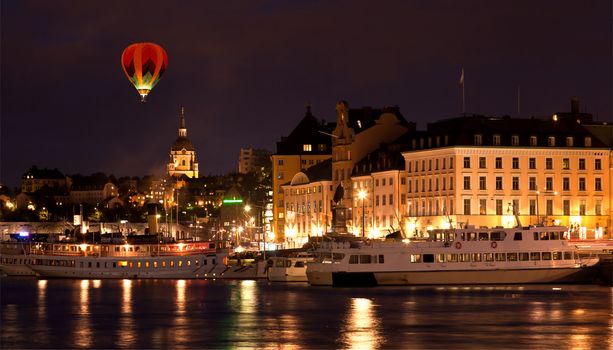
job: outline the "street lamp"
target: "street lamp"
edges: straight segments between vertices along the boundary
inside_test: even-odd
[[[362,200],[362,236],[364,239],[365,235],[365,203],[366,193],[364,190],[360,190],[358,193],[358,197]]]

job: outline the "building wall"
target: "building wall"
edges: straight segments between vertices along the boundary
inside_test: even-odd
[[[194,161],[195,159],[195,151],[189,151],[184,149],[182,150],[171,150],[170,156],[172,161],[168,163],[168,174],[171,176],[178,176],[185,175],[191,178],[199,178],[198,163]]]
[[[362,235],[362,219],[364,222],[364,236],[371,238],[382,238],[387,234],[400,229],[404,229],[403,225],[403,221],[406,214],[406,172],[403,170],[388,170],[390,171],[375,172],[368,176],[356,176],[351,178],[352,182],[353,202],[352,208],[353,216],[353,224],[349,230],[357,236]],[[360,191],[365,191],[364,203],[359,197]]]
[[[300,155],[272,155],[273,184],[273,231],[276,241],[280,242],[285,239],[284,231],[285,225],[284,193],[281,186],[290,182],[294,175],[303,169],[307,169],[316,164],[330,158],[332,155],[313,155],[304,154]]]
[[[408,225],[422,233],[429,228],[446,228],[451,218],[453,224],[469,224],[477,226],[514,226],[515,222],[512,212],[512,202],[517,203],[522,224],[553,223],[577,227],[592,235],[598,227],[607,227],[610,232],[611,208],[610,196],[611,190],[611,152],[607,149],[593,149],[497,147],[450,147],[437,149],[404,152],[407,174]],[[600,160],[600,169],[595,169],[597,160]],[[584,162],[585,168],[580,170],[580,162]],[[596,189],[596,181],[600,181],[600,189]],[[585,188],[580,188],[581,181],[585,183]],[[551,169],[546,167],[551,161]]]
[[[284,231],[289,247],[299,247],[308,242],[309,236],[321,236],[327,232],[332,222],[332,217],[330,205],[334,193],[331,181],[317,181],[303,184],[281,186],[284,193]]]

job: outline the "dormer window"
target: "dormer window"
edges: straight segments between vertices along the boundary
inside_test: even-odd
[[[573,137],[566,137],[566,146],[568,147],[572,147],[574,142],[573,141]]]
[[[548,139],[548,146],[553,147],[555,147],[555,137],[553,136],[549,136]]]
[[[499,146],[501,141],[501,136],[497,134],[495,135],[493,135],[493,141],[492,141],[494,146]]]
[[[303,151],[308,152],[312,151],[312,145],[310,144],[303,144]]]
[[[474,137],[474,145],[477,146],[481,146],[482,144],[482,135],[480,134],[475,134]]]
[[[513,146],[518,146],[519,144],[519,136],[517,135],[512,135],[511,140],[512,147]]]
[[[535,136],[530,136],[530,146],[535,147],[537,146],[537,137]]]
[[[591,137],[585,137],[584,139],[584,143],[585,147],[591,147],[592,143],[591,141]]]

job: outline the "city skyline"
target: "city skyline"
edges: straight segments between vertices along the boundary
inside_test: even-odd
[[[142,2],[96,2],[81,4],[60,1],[51,3],[28,2],[2,3],[1,160],[0,183],[16,186],[21,175],[32,165],[85,174],[101,171],[118,176],[163,175],[168,153],[176,134],[176,122],[179,108],[184,105],[191,139],[199,155],[201,175],[222,174],[237,168],[240,147],[268,148],[274,152],[274,146],[304,114],[305,105],[310,102],[315,117],[334,121],[334,106],[337,100],[347,100],[351,108],[399,105],[402,114],[423,129],[426,123],[457,116],[461,113],[460,70],[465,70],[466,113],[518,116],[517,89],[521,88],[520,117],[549,115],[570,109],[570,96],[580,96],[584,110],[603,122],[611,119],[611,2],[546,1],[534,4],[471,2],[459,4],[444,1],[417,5],[394,2],[375,4],[368,2],[266,2],[215,5],[188,2],[173,4]],[[143,105],[120,69],[121,51],[132,42],[155,41],[167,50],[170,62],[163,78]]]

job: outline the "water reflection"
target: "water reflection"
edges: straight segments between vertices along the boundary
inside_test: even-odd
[[[376,316],[372,300],[364,298],[351,298],[348,315],[343,326],[341,341],[348,349],[369,349],[378,348],[382,347],[383,339],[380,334],[380,321]]]
[[[175,347],[180,348],[185,347],[185,342],[189,340],[189,326],[188,321],[186,315],[186,280],[177,280],[176,283],[175,310],[176,315],[174,317],[174,329],[173,333],[174,337]]]
[[[44,321],[46,317],[47,310],[46,303],[46,294],[47,280],[38,280],[37,284],[38,290],[37,304],[38,314],[38,320],[40,321]]]
[[[257,313],[258,300],[257,299],[257,288],[256,281],[252,280],[244,280],[237,283],[238,288],[234,288],[231,293],[231,300],[230,305],[237,315],[235,320],[229,333],[229,338],[238,340],[238,347],[256,348],[261,336],[259,333],[259,317]]]
[[[130,348],[134,347],[136,334],[134,328],[134,319],[132,313],[132,287],[133,281],[125,278],[122,282],[122,292],[121,313],[119,325],[118,343],[118,347],[126,348]]]
[[[90,302],[89,297],[89,280],[80,280],[79,299],[79,314],[77,320],[75,330],[75,343],[77,347],[84,348],[90,348],[92,344],[92,333],[90,316],[89,305]]]

